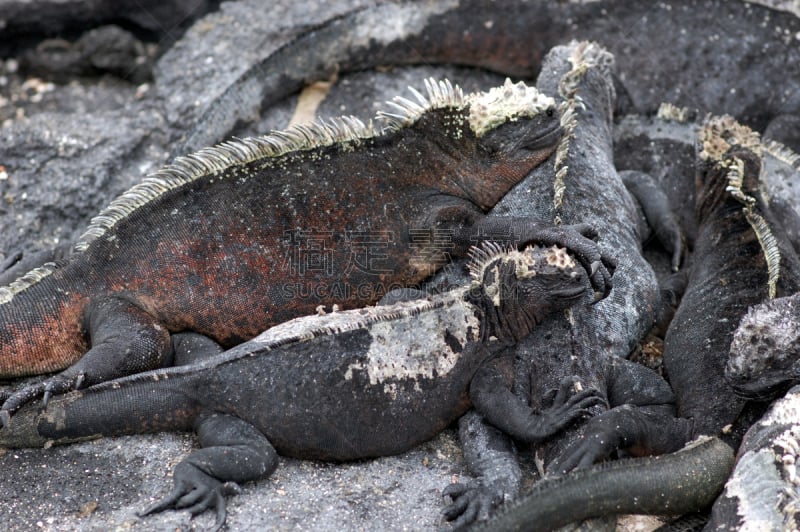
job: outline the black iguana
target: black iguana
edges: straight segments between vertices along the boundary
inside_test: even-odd
[[[565,138],[548,164],[542,164],[500,201],[488,216],[532,215],[540,219],[568,223],[584,219],[598,229],[598,245],[616,260],[613,291],[589,311],[577,308],[547,319],[547,328],[536,331],[493,366],[486,366],[473,386],[477,412],[505,420],[494,427],[487,426],[476,413],[470,414],[461,421],[461,438],[470,467],[478,476],[478,480],[450,486],[445,492],[454,498],[445,515],[458,526],[484,516],[505,499],[513,498],[519,489],[519,470],[507,437],[495,430],[501,429],[519,441],[539,444],[539,455],[548,468],[567,444],[582,435],[579,429],[544,442],[545,436],[526,424],[530,416],[547,407],[551,390],[561,389],[564,380],[578,378],[583,389],[596,389],[608,400],[608,407],[593,406],[594,413],[609,423],[621,425],[620,437],[602,452],[583,458],[589,462],[615,450],[617,446],[664,452],[681,447],[659,437],[659,428],[673,415],[674,399],[665,381],[649,370],[624,360],[652,325],[659,302],[659,290],[653,270],[641,255],[639,211],[612,164],[611,117],[614,104],[613,57],[596,43],[581,42],[554,48],[546,58],[537,86],[545,93],[560,94]],[[479,393],[501,387],[508,392],[502,400],[482,401]],[[681,240],[679,234],[669,239],[668,244]]]
[[[0,289],[0,376],[18,376],[68,369],[42,383],[22,388],[0,407],[3,420],[26,400],[160,366],[169,355],[169,333],[187,331],[202,333],[228,347],[253,337],[271,325],[334,303],[344,308],[375,302],[393,287],[417,284],[449,258],[463,255],[471,241],[502,232],[515,241],[570,245],[587,267],[594,262],[592,281],[603,292],[609,275],[593,242],[582,235],[588,227],[559,228],[529,220],[487,219],[483,215],[504,193],[553,151],[562,132],[553,100],[521,82],[467,95],[447,82],[427,82],[427,95],[414,91],[415,100],[397,99],[383,130],[345,118],[223,144],[177,159],[115,200],[97,216],[66,259],[34,269]],[[442,248],[429,235],[446,231],[453,246]]]
[[[255,480],[273,473],[278,455],[339,461],[396,454],[426,440],[449,425],[469,407],[468,385],[478,367],[503,349],[520,340],[549,313],[589,300],[588,274],[564,248],[529,247],[520,252],[489,243],[474,251],[470,265],[473,283],[434,298],[296,318],[265,331],[257,337],[219,355],[216,343],[190,332],[191,360],[177,360],[182,365],[125,377],[52,399],[45,407],[30,404],[19,411],[8,426],[0,429],[0,447],[40,446],[101,436],[173,430],[196,430],[201,447],[179,463],[174,472],[175,490],[144,513],[171,508],[188,508],[192,515],[214,507],[219,528],[225,519],[223,482]],[[557,431],[599,399],[592,391],[565,395],[550,416],[542,413],[549,430]]]
[[[699,153],[696,183],[697,234],[688,272],[688,286],[665,338],[664,367],[677,399],[679,419],[667,420],[661,427],[661,438],[680,444],[693,439],[713,437],[712,443],[691,447],[664,468],[654,461],[621,463],[608,468],[600,467],[572,474],[547,486],[547,501],[536,498],[537,490],[486,526],[492,529],[504,523],[524,527],[528,518],[543,526],[558,526],[578,517],[600,516],[624,511],[666,514],[703,510],[721,490],[733,463],[732,456],[744,433],[763,411],[764,405],[739,398],[724,377],[734,330],[748,307],[781,293],[798,290],[798,260],[763,198],[760,186],[766,177],[761,173],[761,163],[773,146],[762,142],[758,134],[727,116],[711,116],[698,131]],[[603,424],[602,415],[591,418],[585,425],[598,427],[591,439],[580,440],[570,452],[578,456],[595,454],[620,437],[616,427]],[[679,491],[664,495],[639,489],[643,479],[656,486],[682,485]],[[690,474],[700,456],[709,467]],[[748,367],[740,361],[735,367]]]

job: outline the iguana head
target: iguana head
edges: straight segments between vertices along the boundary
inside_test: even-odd
[[[550,313],[568,308],[585,299],[586,294],[591,292],[586,271],[565,249],[554,246],[550,247],[530,246],[521,251],[504,249],[497,244],[487,243],[479,248],[472,248],[469,267],[473,280],[469,296],[471,301],[481,307],[488,321],[488,333],[505,341],[518,341],[523,338]]]
[[[398,112],[383,112],[378,116],[389,122],[388,129],[400,134],[404,134],[417,143],[432,143],[443,152],[448,164],[433,168],[420,168],[420,175],[425,175],[426,169],[436,173],[436,186],[446,193],[466,197],[483,209],[488,210],[515,184],[553,153],[562,135],[562,130],[555,100],[522,82],[512,83],[509,79],[501,86],[485,91],[464,95],[460,88],[447,81],[426,80],[427,97],[411,88],[417,102],[400,97],[388,103]]]
[[[779,298],[751,307],[743,318],[734,334],[725,371],[725,378],[738,395],[751,399],[762,400],[770,400],[779,396],[794,384],[800,382],[800,325],[797,320],[797,305],[790,305],[790,312],[783,304],[794,301],[787,298]]]

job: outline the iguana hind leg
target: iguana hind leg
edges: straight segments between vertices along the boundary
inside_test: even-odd
[[[11,414],[30,401],[43,396],[46,403],[50,396],[131,374],[160,367],[171,352],[169,333],[156,319],[134,304],[123,299],[112,297],[100,300],[92,304],[87,312],[86,320],[88,333],[92,343],[91,349],[75,364],[63,371],[41,382],[25,386],[8,397],[0,409],[0,423],[7,426]]]
[[[213,530],[221,529],[226,519],[225,495],[235,493],[236,489],[233,484],[266,477],[273,473],[278,464],[277,453],[266,437],[251,424],[234,416],[216,413],[200,417],[194,424],[202,449],[193,452],[175,467],[173,476],[174,488],[169,494],[141,512],[142,516],[172,508],[185,509],[195,516],[207,510],[214,510],[217,516]]]
[[[171,365],[179,366],[193,364],[222,353],[224,349],[221,345],[212,339],[204,335],[193,332],[174,333],[171,337],[171,346],[174,358]]]

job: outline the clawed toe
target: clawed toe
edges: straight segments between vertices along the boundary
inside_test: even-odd
[[[0,424],[5,427],[9,425],[13,414],[28,403],[40,397],[42,398],[43,405],[46,406],[53,395],[59,395],[80,388],[84,381],[84,374],[80,374],[70,377],[62,375],[57,375],[45,381],[26,386],[17,391],[7,395],[0,408]]]

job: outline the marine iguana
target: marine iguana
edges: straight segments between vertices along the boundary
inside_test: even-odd
[[[694,208],[696,195],[694,188],[695,150],[704,113],[685,107],[680,107],[668,102],[663,102],[655,115],[626,114],[614,125],[614,161],[624,176],[628,170],[636,171],[637,180],[646,173],[667,196],[670,208],[676,215],[691,249],[697,230]],[[783,123],[783,116],[771,122],[761,136],[762,173],[764,194],[761,200],[768,203],[770,211],[780,223],[784,232],[796,249],[800,249],[800,197],[791,184],[800,177],[800,158],[792,147],[774,136],[776,123]]]
[[[472,284],[432,298],[302,317],[275,326],[251,340],[218,355],[215,343],[192,332],[209,346],[195,349],[194,359],[183,365],[142,373],[106,382],[52,399],[45,408],[30,404],[19,411],[10,425],[0,429],[0,447],[40,446],[102,436],[173,430],[196,430],[202,449],[193,452],[174,468],[175,490],[143,513],[186,507],[193,515],[212,508],[217,512],[217,528],[225,521],[224,482],[253,480],[269,476],[277,467],[277,453],[294,457],[340,461],[396,454],[428,439],[447,426],[469,407],[468,383],[479,366],[526,335],[547,314],[589,300],[588,272],[563,248],[529,247],[520,252],[489,243],[471,253]],[[555,433],[599,399],[589,390],[582,393],[565,393],[551,415],[543,411],[542,422]]]
[[[794,46],[800,29],[800,20],[793,14],[750,2],[713,0],[667,0],[653,5],[632,0],[583,2],[505,1],[502,9],[480,0],[438,0],[426,2],[387,2],[353,11],[307,31],[251,67],[207,107],[196,127],[173,153],[186,153],[223,139],[237,124],[252,120],[260,108],[276,102],[314,80],[328,80],[332,74],[361,70],[382,65],[446,63],[480,67],[516,77],[533,77],[539,73],[542,58],[551,47],[575,39],[596,40],[618,58],[618,73],[634,110],[652,114],[663,100],[719,114],[727,113],[760,130],[776,115],[800,112],[800,47]]]
[[[746,432],[738,452],[734,469],[727,481],[723,492],[714,503],[707,530],[797,530],[800,525],[800,514],[798,510],[800,495],[797,467],[800,450],[800,402],[800,386],[793,386],[786,395],[772,404],[766,414]]]
[[[800,397],[800,334],[800,292],[789,296],[772,299],[751,307],[738,325],[731,342],[730,355],[725,368],[725,378],[737,394],[746,400],[769,401],[777,398],[765,415],[746,432],[737,454],[736,465],[722,493],[713,506],[708,527],[712,530],[754,529],[789,530],[799,528],[797,459],[800,434],[798,408]]]
[[[768,203],[762,200],[761,184],[766,178],[761,176],[762,144],[758,134],[727,116],[708,118],[699,134],[701,148],[697,184],[697,209],[698,231],[687,289],[665,338],[664,365],[678,400],[679,415],[692,420],[691,435],[718,435],[729,425],[734,424],[730,432],[727,428],[724,435],[735,447],[743,434],[735,425],[743,414],[744,402],[736,397],[723,377],[734,330],[749,306],[786,293],[792,293],[800,287],[798,260],[769,209]],[[746,429],[752,418],[742,428]]]
[[[800,292],[792,295],[773,299],[751,307],[741,320],[733,335],[729,358],[725,367],[725,378],[738,395],[747,398],[765,400],[771,400],[781,395],[791,386],[800,382]]]
[[[662,451],[680,448],[658,439],[660,425],[673,415],[674,399],[666,382],[650,370],[623,360],[652,325],[660,293],[653,270],[641,255],[639,211],[612,164],[611,115],[614,104],[613,57],[596,43],[581,42],[554,48],[547,57],[537,85],[542,92],[560,95],[565,136],[551,161],[538,167],[498,203],[488,216],[533,215],[538,219],[568,223],[584,219],[598,229],[600,248],[615,256],[614,288],[609,296],[587,312],[579,308],[546,319],[546,329],[536,330],[497,362],[483,367],[471,386],[477,412],[501,421],[490,427],[479,414],[471,413],[460,421],[460,432],[466,460],[479,479],[447,487],[446,492],[454,501],[444,514],[458,528],[478,517],[482,518],[504,500],[514,497],[519,489],[520,472],[510,441],[498,428],[522,442],[539,444],[545,463],[549,465],[567,443],[581,434],[578,430],[548,441],[527,423],[531,416],[548,407],[552,390],[559,390],[565,379],[576,380],[585,389],[597,389],[609,403],[608,407],[593,406],[594,413],[613,423],[619,420],[629,439],[625,442],[615,440],[623,447],[640,447]],[[504,388],[505,396],[483,393]]]
[[[400,97],[391,110],[380,115],[388,124],[381,130],[347,117],[259,137],[229,142],[176,160],[115,200],[97,216],[65,262],[45,264],[0,289],[0,376],[18,376],[66,369],[62,373],[13,394],[0,408],[0,422],[29,399],[160,366],[169,353],[169,333],[189,330],[206,335],[227,347],[254,337],[270,325],[335,303],[345,308],[374,302],[392,287],[417,284],[450,257],[462,256],[470,242],[502,233],[510,240],[570,246],[587,267],[592,264],[592,281],[599,291],[607,291],[609,274],[586,226],[555,228],[529,220],[488,220],[483,214],[511,187],[553,151],[562,132],[553,100],[522,83],[509,83],[488,91],[467,95],[447,82],[427,82],[427,96],[414,91],[415,102]],[[454,246],[440,249],[431,238],[412,247],[412,238],[433,231],[448,231]]]
[[[623,510],[666,515],[701,510],[720,492],[733,464],[732,456],[744,433],[764,410],[764,405],[738,398],[723,376],[735,327],[749,306],[781,293],[797,291],[799,284],[797,259],[761,196],[761,157],[767,149],[756,133],[727,116],[707,118],[699,133],[699,151],[696,185],[697,236],[688,274],[689,284],[665,337],[664,366],[677,400],[679,418],[663,420],[661,439],[678,443],[711,436],[720,442],[687,450],[674,465],[659,469],[657,462],[627,462],[612,466],[610,472],[600,468],[574,473],[547,486],[549,508],[539,507],[539,500],[532,495],[486,526],[492,529],[501,522],[526,527],[522,520],[535,519],[538,525],[554,527],[569,521],[570,516],[599,516]],[[602,414],[587,421],[592,437],[578,442],[568,452],[569,459],[559,464],[566,470],[574,465],[588,465],[582,457],[601,454],[621,436],[615,427],[603,423]],[[687,476],[681,481],[683,488],[667,502],[660,494],[639,490],[642,477],[657,485],[671,485],[686,472],[686,461],[695,461],[701,453],[713,468],[714,474]],[[581,507],[580,513],[571,514],[575,507]]]

